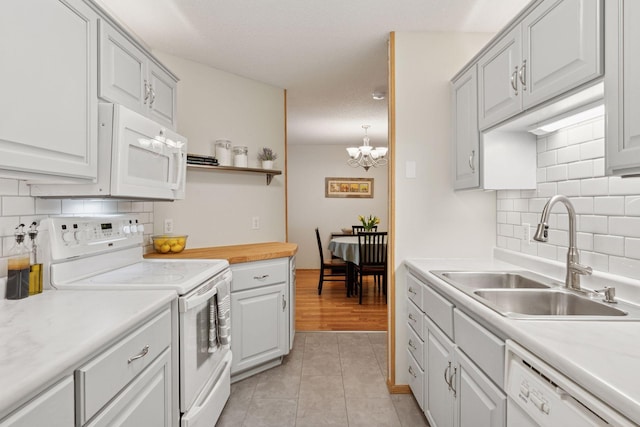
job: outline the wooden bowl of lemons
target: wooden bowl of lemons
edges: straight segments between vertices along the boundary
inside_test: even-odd
[[[162,235],[156,235],[152,236],[154,250],[158,253],[164,254],[173,253],[178,253],[183,251],[186,245],[187,235],[177,235],[166,234]]]

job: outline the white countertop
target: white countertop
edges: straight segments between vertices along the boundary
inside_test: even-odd
[[[100,349],[176,298],[175,291],[49,291],[20,300],[0,300],[0,419],[17,407],[33,397],[35,392],[73,373],[73,369]]]
[[[442,293],[450,297],[458,306],[462,306],[480,320],[489,324],[539,357],[572,380],[633,421],[640,424],[640,322],[632,321],[572,321],[518,320],[504,317],[431,274],[429,270],[528,270],[544,274],[544,273],[493,259],[413,259],[405,261],[407,266],[434,285]]]

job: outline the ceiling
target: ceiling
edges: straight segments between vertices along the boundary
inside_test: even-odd
[[[288,144],[360,144],[363,134],[362,124],[370,124],[369,134],[372,146],[387,145],[387,100],[376,101],[371,97],[374,91],[387,93],[387,43],[390,32],[435,31],[496,32],[521,10],[530,0],[100,0],[100,2],[153,49],[208,65],[214,68],[287,89]]]

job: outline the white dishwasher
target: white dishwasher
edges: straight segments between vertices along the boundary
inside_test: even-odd
[[[508,396],[507,405],[507,427],[554,427],[561,426],[565,427],[618,426],[623,427],[636,425],[546,363],[513,341],[506,340],[506,357],[505,390]]]

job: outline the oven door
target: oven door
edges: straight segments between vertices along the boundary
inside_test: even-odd
[[[135,197],[142,197],[156,199],[183,199],[185,194],[186,158],[187,142],[185,138],[161,126],[155,122],[139,114],[120,105],[114,105],[114,124],[113,133],[111,186],[112,196]]]
[[[222,346],[214,344],[211,350],[210,332],[215,331],[216,326],[214,316],[211,316],[211,305],[215,303],[215,296],[217,292],[216,282],[220,282],[220,278],[212,279],[190,293],[179,298],[179,348],[180,356],[179,360],[180,378],[180,409],[182,413],[187,412],[192,406],[204,388],[219,371],[225,357],[230,351]]]

